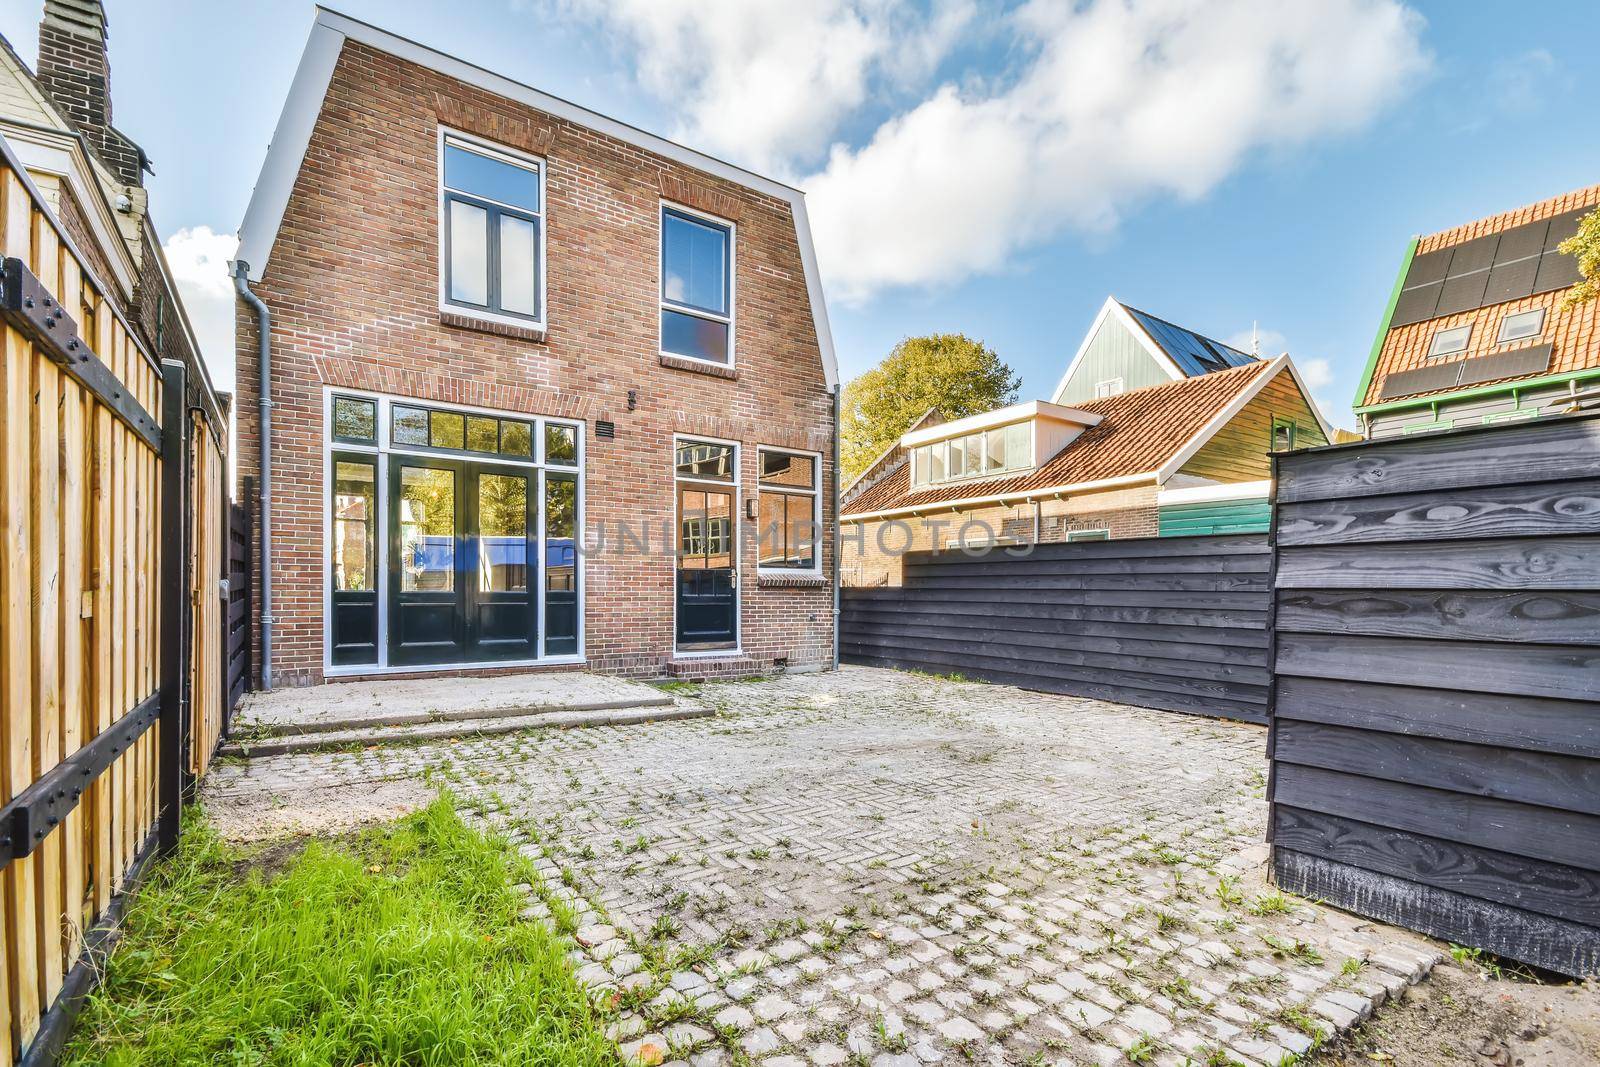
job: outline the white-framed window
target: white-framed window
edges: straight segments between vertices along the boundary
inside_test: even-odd
[[[1067,533],[1067,542],[1102,541],[1109,539],[1109,531],[1105,529],[1094,529],[1090,530],[1074,530]]]
[[[545,323],[544,161],[441,128],[439,139],[439,206],[441,308],[536,329]]]
[[[1434,334],[1427,356],[1431,358],[1459,353],[1466,349],[1472,332],[1472,325],[1470,324],[1439,330]]]
[[[1033,468],[1033,439],[1030,425],[1025,422],[1013,424],[916,447],[912,452],[912,486],[989,477]]]
[[[730,366],[734,363],[735,223],[663,201],[660,211],[660,350],[662,354]]]
[[[1509,314],[1502,320],[1497,336],[1496,344],[1500,344],[1539,336],[1542,331],[1545,314],[1545,308],[1537,308],[1525,311]]]
[[[821,573],[820,544],[821,455],[761,445],[758,449],[758,568],[763,571]]]
[[[1096,399],[1118,395],[1125,391],[1125,380],[1120,376],[1096,382],[1095,395]]]

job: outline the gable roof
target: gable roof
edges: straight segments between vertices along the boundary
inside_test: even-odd
[[[260,280],[267,264],[345,40],[351,40],[716,177],[785,202],[791,209],[827,385],[830,389],[838,386],[837,362],[803,192],[792,187],[546,93],[443,52],[320,6],[242,223],[237,260],[247,264],[250,280]]]
[[[1071,444],[1031,472],[1002,478],[933,486],[911,491],[907,463],[881,478],[848,503],[843,519],[1010,497],[1027,497],[1127,483],[1164,481],[1281,371],[1295,372],[1286,354],[1270,361],[1251,360],[1248,364],[1082,403],[1077,407],[1101,416],[1101,422],[1078,435]]]
[[[1198,333],[1125,304],[1109,295],[1081,342],[1052,395],[1052,400],[1058,403],[1072,377],[1108,318],[1115,318],[1141,344],[1159,366],[1174,380],[1206,374],[1259,361],[1256,357]]]

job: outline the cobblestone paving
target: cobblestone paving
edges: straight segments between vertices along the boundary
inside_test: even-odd
[[[497,737],[440,745],[268,758],[218,769],[205,786],[206,807],[225,834],[234,823],[259,837],[264,811],[303,832],[308,812],[338,812],[374,790],[449,785],[482,819],[508,834],[534,863],[528,916],[570,934],[580,975],[610,1013],[623,1054],[640,1062],[899,1067],[925,1063],[1280,1064],[1312,1050],[1317,1039],[1354,1023],[1429,969],[1438,954],[1421,939],[1277,893],[1263,884],[1264,733],[1260,728],[895,672],[850,668],[838,673],[679,689],[678,699],[712,703],[717,717],[677,723]]]

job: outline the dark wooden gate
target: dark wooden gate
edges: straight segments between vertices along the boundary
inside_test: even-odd
[[[1568,974],[1600,973],[1600,414],[1343,446],[1284,456],[1276,461],[1274,702],[1269,742],[1273,871],[1281,885],[1350,910]]]
[[[251,648],[251,620],[253,616],[253,550],[254,478],[245,478],[240,499],[230,504],[227,528],[227,562],[228,596],[225,618],[224,667],[226,709],[224,733],[231,724],[232,713],[253,678]]]

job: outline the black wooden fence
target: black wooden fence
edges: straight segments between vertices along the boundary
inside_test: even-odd
[[[1600,416],[1581,417],[1344,446],[1280,457],[1277,468],[1274,712],[1269,736],[1272,866],[1281,885],[1344,908],[1568,974],[1600,973]]]
[[[1269,675],[1267,663],[1270,556],[1263,536],[1224,536],[1087,542],[992,549],[978,556],[960,550],[912,553],[905,562],[905,585],[897,588],[849,588],[842,591],[841,659],[850,663],[953,673],[1034,689],[1124,702],[1147,707],[1265,722]]]
[[[225,699],[224,734],[231,725],[233,711],[253,679],[251,648],[251,621],[253,614],[252,564],[254,545],[252,516],[255,508],[254,479],[246,477],[244,482],[241,499],[230,503],[227,525],[227,549],[228,599],[224,616],[225,633],[223,638]]]

